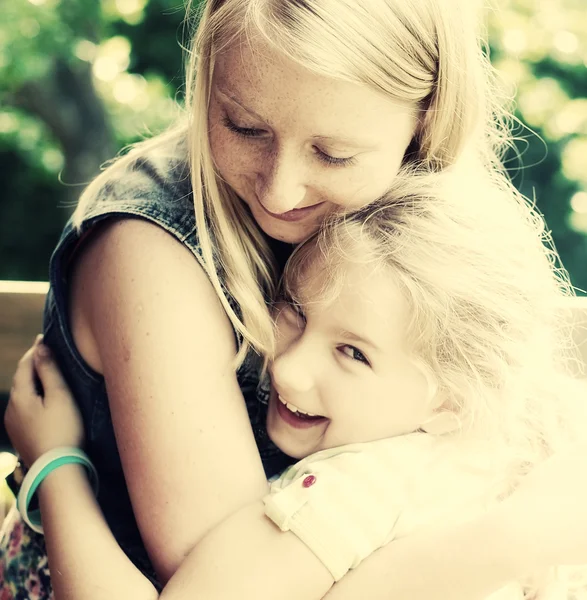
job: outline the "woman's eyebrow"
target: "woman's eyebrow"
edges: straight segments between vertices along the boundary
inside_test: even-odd
[[[330,136],[314,136],[313,139],[326,144],[340,144],[346,147],[351,147],[358,150],[369,151],[378,149],[380,145],[366,140],[358,140],[349,138]]]
[[[366,140],[360,140],[342,137],[318,135],[319,136],[313,136],[313,140],[326,144],[338,144],[350,148],[363,151],[370,151],[378,149],[379,145]],[[243,110],[255,118],[270,125],[269,121],[248,107],[231,91],[216,86],[217,93],[225,99],[237,105]]]
[[[236,104],[243,110],[248,113],[252,116],[261,121],[266,122],[266,120],[255,112],[249,108],[236,96],[232,93],[227,90],[223,90],[216,86],[216,91],[223,97],[228,100]]]

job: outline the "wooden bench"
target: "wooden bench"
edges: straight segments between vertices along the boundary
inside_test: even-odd
[[[13,374],[18,361],[27,348],[31,346],[37,334],[42,332],[42,318],[45,299],[48,288],[48,284],[44,282],[22,282],[0,281],[0,393],[7,393],[11,386]]]

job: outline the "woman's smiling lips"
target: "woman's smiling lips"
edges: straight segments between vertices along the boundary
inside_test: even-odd
[[[291,210],[284,213],[277,214],[272,212],[265,208],[260,201],[259,204],[263,210],[265,212],[272,217],[282,221],[291,222],[296,222],[302,220],[314,211],[318,207],[325,203],[322,202],[309,206]]]

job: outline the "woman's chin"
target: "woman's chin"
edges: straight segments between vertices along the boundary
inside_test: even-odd
[[[281,218],[268,212],[256,201],[251,202],[244,200],[243,201],[248,207],[251,215],[261,230],[269,237],[282,242],[293,244],[298,244],[306,240],[318,230],[328,211],[328,203],[324,202],[317,206],[315,210],[311,212],[302,218]]]
[[[283,242],[291,244],[298,244],[306,240],[318,230],[319,224],[314,221],[310,222],[288,222],[280,221],[267,215],[259,215],[258,218],[254,215],[256,221],[261,230],[270,238]]]

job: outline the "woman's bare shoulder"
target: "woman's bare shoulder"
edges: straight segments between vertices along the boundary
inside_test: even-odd
[[[186,304],[185,297],[192,294],[186,319],[191,319],[193,313],[197,313],[202,326],[208,325],[214,328],[217,336],[226,340],[232,351],[234,340],[232,329],[208,278],[200,264],[189,250],[163,229],[141,218],[113,217],[97,225],[84,242],[74,260],[70,280],[70,319],[74,340],[83,357],[94,370],[102,374],[103,366],[96,335],[104,334],[110,320],[107,316],[122,312],[128,318],[145,312],[145,303],[166,297],[170,300],[177,298],[177,311]],[[126,304],[130,310],[120,311],[121,304]],[[163,313],[152,325],[164,319]]]

